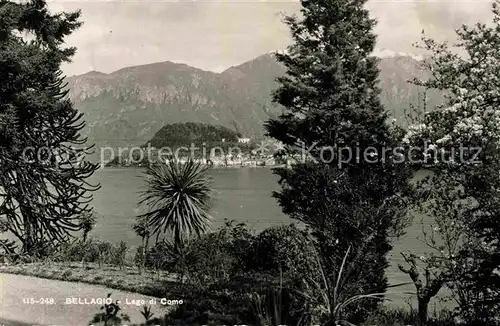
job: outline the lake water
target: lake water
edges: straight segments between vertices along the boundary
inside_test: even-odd
[[[259,231],[270,226],[293,223],[294,221],[287,216],[283,214],[272,194],[273,190],[279,190],[278,177],[268,168],[250,168],[218,169],[209,170],[213,180],[213,187],[215,195],[214,206],[211,214],[214,218],[214,228],[223,225],[225,218],[245,223],[252,229]],[[143,169],[121,168],[107,168],[102,170],[98,170],[91,179],[91,183],[101,183],[101,189],[94,193],[93,206],[101,217],[91,235],[117,243],[122,240],[131,245],[140,245],[141,241],[132,229],[135,218],[141,211],[138,205],[140,194],[145,188]],[[407,234],[397,241],[395,251],[414,249],[425,249],[417,238],[421,235],[421,225],[420,220],[416,220],[413,226],[409,228]],[[429,221],[424,221],[424,224],[429,225]]]
[[[213,187],[215,196],[213,209],[211,214],[214,218],[214,227],[222,226],[225,218],[246,223],[249,227],[258,231],[273,225],[288,224],[293,221],[282,213],[274,198],[271,197],[273,190],[278,190],[277,177],[267,168],[236,168],[232,169],[209,170],[213,180]],[[101,189],[94,194],[93,206],[101,217],[91,235],[114,242],[123,240],[132,245],[140,245],[140,238],[133,232],[132,227],[136,216],[141,212],[138,203],[141,191],[145,189],[143,170],[130,168],[122,169],[110,168],[96,171],[90,182],[101,184]]]
[[[276,201],[271,195],[273,190],[278,190],[277,178],[269,168],[236,168],[226,169],[210,170],[216,197],[212,214],[215,219],[214,227],[221,226],[225,218],[247,223],[249,227],[258,231],[270,226],[293,223],[291,219],[282,213]],[[122,240],[131,245],[140,246],[141,240],[132,229],[135,216],[140,213],[138,203],[140,192],[145,188],[143,170],[127,168],[126,169],[110,168],[97,171],[92,178],[92,182],[99,182],[102,188],[94,194],[93,205],[101,217],[91,235],[117,243]],[[395,241],[393,250],[391,254],[391,266],[388,271],[390,283],[408,282],[409,278],[398,270],[397,264],[402,262],[400,252],[411,250],[419,255],[424,253],[427,248],[420,240],[422,227],[420,220],[416,220],[405,236]],[[405,289],[413,291],[413,287],[409,286]],[[423,223],[429,226],[429,220]]]

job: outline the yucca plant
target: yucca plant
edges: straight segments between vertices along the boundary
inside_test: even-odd
[[[281,325],[281,315],[280,296],[281,292],[276,293],[276,290],[271,288],[266,296],[263,296],[258,293],[253,293],[249,295],[251,301],[253,314],[256,318],[258,326],[275,325]]]
[[[146,218],[137,218],[137,219],[132,228],[136,234],[142,238],[142,255],[140,264],[139,269],[139,271],[141,274],[145,267],[146,255],[148,248],[150,233],[150,229],[149,224]]]
[[[283,287],[282,282],[282,273],[280,269],[280,285],[278,289],[270,288],[269,287],[267,295],[262,296],[258,293],[254,292],[249,295],[251,301],[252,309],[253,313],[257,320],[259,326],[274,325],[281,325],[282,323],[283,312],[282,301],[282,291]]]
[[[292,302],[294,299],[289,295],[297,290],[284,285],[284,281],[282,268],[280,266],[280,273],[279,286],[269,286],[266,294],[260,294],[256,292],[249,293],[248,296],[250,300],[251,310],[258,326],[275,326],[289,324],[291,321],[294,325],[301,326],[310,325],[308,317],[309,317],[307,307],[295,309]]]
[[[151,234],[156,234],[156,243],[160,234],[170,230],[173,234],[176,246],[180,246],[187,236],[194,234],[199,236],[208,231],[212,219],[209,213],[211,201],[211,179],[207,174],[207,167],[190,160],[184,163],[173,160],[152,164],[146,169],[147,183],[147,188],[143,193],[139,205],[146,205],[149,211],[139,216],[146,219],[151,229]]]
[[[80,218],[82,227],[83,235],[83,242],[87,242],[88,235],[92,230],[97,222],[97,213],[92,209],[91,211],[82,213]]]
[[[143,308],[144,309],[140,311],[141,314],[144,318],[147,325],[147,321],[148,323],[152,317],[153,317],[154,313],[151,313],[151,307],[144,305]]]
[[[119,304],[118,299],[116,302],[106,303],[99,308],[102,312],[95,314],[89,325],[95,325],[100,324],[104,326],[116,326],[123,325],[122,321],[130,322],[130,317],[126,314],[121,313],[119,316],[118,313],[122,310]],[[111,298],[112,293],[108,293],[107,298]]]
[[[346,269],[346,263],[351,249],[350,245],[346,252],[336,277],[330,282],[327,277],[324,266],[321,262],[318,254],[315,249],[314,252],[320,276],[320,281],[310,278],[304,281],[306,291],[296,291],[302,295],[313,309],[312,314],[320,320],[327,320],[324,323],[325,326],[356,326],[343,318],[343,313],[346,307],[361,300],[389,300],[385,297],[390,292],[379,293],[360,294],[348,297],[343,293],[345,282],[344,274],[350,274]],[[394,285],[388,287],[392,288],[410,284],[411,283],[402,283]]]
[[[163,247],[166,251],[167,257],[167,265],[173,267],[178,276],[178,280],[182,283],[184,282],[185,276],[188,270],[188,263],[192,263],[196,262],[199,258],[199,254],[196,250],[192,245],[191,241],[184,241],[177,245],[173,240],[167,238],[163,240]]]

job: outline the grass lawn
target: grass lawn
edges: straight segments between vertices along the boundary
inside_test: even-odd
[[[68,263],[56,263],[38,262],[36,263],[28,263],[16,265],[0,265],[0,273],[16,274],[64,281],[79,282],[104,286],[110,288],[124,291],[133,292],[156,297],[165,297],[169,285],[177,285],[175,275],[167,274],[163,272],[157,273],[155,271],[147,270],[140,274],[137,268],[127,267],[126,266],[121,269],[117,266],[107,265],[100,267],[96,264],[89,263],[84,266],[80,263],[76,262]]]
[[[33,324],[29,323],[26,323],[14,321],[4,319],[0,318],[0,325],[3,326],[38,326]]]
[[[179,284],[176,280],[175,275],[163,273],[159,274],[149,269],[140,274],[137,268],[129,267],[124,267],[121,270],[118,266],[108,265],[104,265],[100,267],[96,264],[88,264],[85,266],[78,262],[68,263],[58,263],[39,262],[35,263],[28,263],[16,265],[0,265],[0,273],[16,274],[58,280],[85,283],[104,286],[113,289],[141,294],[160,298],[170,296],[169,287],[179,289]],[[399,307],[391,307],[387,306],[385,312],[376,319],[365,325],[414,325],[417,318],[415,311],[408,311]],[[0,325],[27,326],[26,324],[0,320]],[[429,314],[433,317],[439,317],[439,311],[434,312],[431,305]],[[437,323],[435,325],[449,325],[451,324]]]

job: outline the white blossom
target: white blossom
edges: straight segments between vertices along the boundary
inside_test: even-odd
[[[437,144],[441,144],[449,142],[452,138],[449,134],[437,140],[436,141]]]

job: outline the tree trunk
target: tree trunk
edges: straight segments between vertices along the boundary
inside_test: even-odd
[[[145,271],[145,267],[146,263],[147,254],[149,239],[149,235],[145,235],[143,239],[142,257],[141,267],[140,268],[144,271]]]
[[[177,227],[174,232],[174,243],[175,249],[180,256],[180,260],[176,263],[181,267],[177,269],[178,271],[178,279],[182,285],[183,283],[186,268],[185,263],[185,254],[186,256],[185,248],[186,250],[184,240],[180,231]]]
[[[27,212],[21,208],[21,212],[23,215],[23,221],[25,229],[25,232],[23,244],[23,253],[30,255],[33,253],[34,245],[34,239],[32,227],[31,222],[29,216]]]
[[[430,298],[424,297],[418,297],[418,311],[419,321],[421,326],[425,326],[427,324],[428,314],[428,307],[430,300]]]
[[[146,251],[145,245],[146,243],[146,237],[145,235],[142,239],[142,252],[141,254],[142,256],[139,268],[139,272],[142,273],[144,271],[145,267],[145,263],[146,255],[145,257]]]

